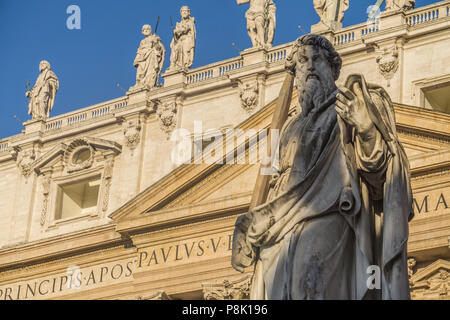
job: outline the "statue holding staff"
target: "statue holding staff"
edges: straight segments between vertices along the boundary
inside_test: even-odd
[[[50,63],[44,60],[39,63],[39,71],[41,72],[36,81],[34,87],[26,92],[26,97],[30,99],[28,107],[28,114],[31,115],[33,120],[45,120],[49,118],[50,112],[54,106],[56,94],[59,88],[59,81],[55,73],[51,70]]]
[[[408,223],[413,217],[409,162],[397,135],[395,117],[392,103],[387,92],[379,86],[367,83],[361,74],[349,75],[343,87],[337,88],[335,82],[339,78],[342,61],[330,41],[321,35],[308,34],[296,40],[286,62],[288,75],[281,91],[271,129],[281,127],[278,149],[279,161],[271,180],[258,176],[249,212],[239,217],[236,222],[233,240],[232,265],[238,271],[255,264],[251,293],[251,299],[291,299],[296,300],[315,299],[409,299],[407,256]],[[295,77],[302,112],[286,121]],[[375,267],[379,269],[380,287],[368,283]]]
[[[152,30],[150,25],[147,24],[142,27],[142,33],[145,37],[141,42],[135,59],[133,65],[137,68],[136,79],[136,85],[132,88],[138,88],[145,87],[150,89],[156,86],[164,63],[165,55],[165,49],[160,38],[156,34],[152,34]]]

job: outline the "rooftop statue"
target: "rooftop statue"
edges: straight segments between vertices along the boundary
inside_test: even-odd
[[[152,88],[156,86],[164,63],[165,55],[165,48],[161,41],[160,37],[155,34],[152,36],[152,30],[150,25],[147,24],[142,27],[142,34],[146,37],[140,43],[133,65],[137,68],[136,79],[136,85],[132,88],[140,88],[144,87],[148,88]]]
[[[366,82],[361,74],[349,75],[343,87],[337,88],[335,82],[339,78],[342,60],[332,45],[324,36],[309,34],[296,40],[286,63],[289,73],[281,92],[275,116],[282,113],[281,106],[289,111],[289,96],[295,79],[302,112],[283,123],[278,148],[279,162],[268,186],[256,184],[264,194],[267,189],[267,198],[252,204],[248,213],[237,218],[233,241],[232,264],[235,269],[241,271],[255,263],[251,294],[251,299],[409,299],[407,256],[408,222],[413,216],[409,163],[397,135],[393,105],[387,92],[381,87]],[[381,287],[372,286],[369,277],[373,272],[372,266],[379,266]]]
[[[323,24],[326,28],[335,30],[342,27],[342,22],[344,18],[344,13],[349,7],[349,0],[314,0],[314,7],[316,11],[320,18],[319,24]]]
[[[238,5],[250,3],[250,7],[246,14],[247,24],[247,28],[253,47],[272,47],[276,26],[276,6],[273,0],[237,0]]]
[[[181,21],[177,23],[175,28],[173,31],[173,39],[171,43],[171,58],[169,70],[187,70],[192,66],[194,58],[196,37],[195,18],[190,16],[191,12],[189,7],[184,6],[180,9]]]
[[[59,87],[59,82],[57,77],[51,69],[49,62],[42,60],[39,65],[39,70],[41,73],[38,77],[34,86],[34,87],[26,92],[26,97],[30,98],[28,108],[28,114],[31,115],[33,120],[46,120],[49,116],[50,112],[54,106],[56,93]]]
[[[386,10],[410,10],[415,8],[415,0],[386,0]]]

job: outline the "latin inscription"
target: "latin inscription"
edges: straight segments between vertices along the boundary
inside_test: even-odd
[[[450,212],[450,197],[449,192],[440,192],[431,194],[427,194],[415,195],[413,199],[413,208],[416,216],[433,213],[439,213]]]
[[[138,252],[136,257],[107,264],[86,268],[79,268],[75,266],[68,268],[66,272],[57,275],[1,286],[0,287],[0,300],[14,300],[43,299],[71,294],[75,293],[79,290],[87,290],[110,284],[130,281],[134,272],[144,268],[156,268],[169,266],[173,264],[188,263],[194,262],[225,255],[231,254],[232,244],[232,234],[228,233],[212,237],[208,237],[171,244],[149,248]]]

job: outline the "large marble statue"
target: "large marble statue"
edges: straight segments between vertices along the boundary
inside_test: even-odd
[[[250,3],[250,9],[246,12],[247,26],[248,33],[252,42],[253,47],[272,47],[276,25],[276,6],[273,0],[237,0],[238,5]]]
[[[415,5],[415,0],[386,0],[386,10],[409,10],[414,9]]]
[[[54,106],[56,93],[59,87],[59,82],[57,77],[51,69],[49,62],[42,60],[39,65],[39,70],[41,73],[38,77],[34,86],[32,89],[26,92],[26,97],[30,99],[28,107],[28,114],[32,115],[32,120],[46,120],[49,116],[50,112]]]
[[[324,25],[328,28],[334,29],[338,29],[342,27],[342,22],[344,18],[344,13],[349,7],[349,0],[314,0],[314,7],[321,20],[320,23]]]
[[[413,216],[409,164],[397,135],[393,105],[386,91],[379,86],[367,83],[362,75],[356,74],[349,76],[344,87],[337,89],[335,82],[339,77],[342,61],[332,45],[325,37],[309,34],[296,40],[286,65],[295,75],[300,104],[302,112],[286,121],[280,133],[279,148],[279,165],[271,181],[267,200],[237,219],[233,242],[232,266],[239,271],[255,263],[251,299],[409,299],[407,256],[408,222]],[[377,267],[373,266],[379,266],[380,289],[370,279]]]
[[[171,58],[169,70],[187,70],[192,66],[194,58],[196,37],[195,18],[190,16],[191,13],[189,7],[184,6],[180,9],[181,21],[177,23],[175,28],[173,31],[173,39],[171,43]]]
[[[152,88],[156,86],[164,63],[165,55],[165,49],[160,38],[156,34],[152,35],[152,31],[151,26],[147,24],[142,27],[142,34],[146,37],[140,43],[133,65],[137,68],[136,79],[136,85],[132,88],[142,88],[140,87]]]

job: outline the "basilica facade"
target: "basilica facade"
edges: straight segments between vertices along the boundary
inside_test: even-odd
[[[0,140],[0,300],[47,299],[248,299],[253,271],[250,267],[240,274],[231,267],[232,238],[236,217],[248,211],[264,147],[279,93],[286,75],[285,62],[293,43],[272,47],[269,40],[258,34],[258,4],[247,0],[251,4],[247,16],[253,47],[243,51],[237,57],[196,68],[190,68],[195,50],[195,21],[187,7],[183,7],[172,46],[171,68],[161,71],[165,50],[161,45],[147,69],[145,62],[147,43],[142,41],[136,60],[142,74],[139,79],[152,79],[152,85],[137,83],[122,97],[55,117],[41,116],[25,122],[23,133]],[[368,82],[384,86],[394,104],[398,133],[410,163],[415,217],[409,224],[408,264],[412,299],[450,299],[450,0],[422,7],[392,5],[371,21],[342,28],[346,0],[338,7],[342,12],[326,13],[331,7],[317,7],[321,22],[311,28],[331,40],[344,63],[338,84],[343,84],[349,75],[360,72]],[[147,30],[145,34],[149,47],[161,40]],[[298,112],[297,94],[294,90],[290,113]],[[270,1],[270,13],[265,19],[273,19],[276,1]],[[164,80],[162,85],[153,84],[160,74]],[[52,75],[53,90],[58,80]],[[339,17],[333,21],[326,20],[328,16]]]

